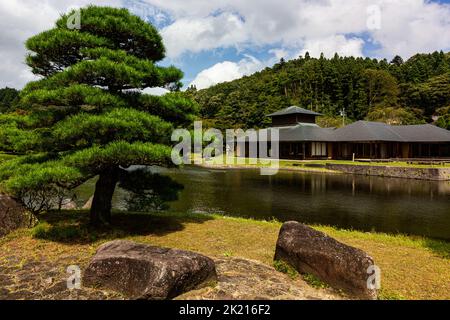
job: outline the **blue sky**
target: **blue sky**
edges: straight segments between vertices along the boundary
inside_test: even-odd
[[[344,56],[365,56],[390,59],[398,53],[405,59],[418,52],[431,52],[435,50],[450,51],[450,0],[286,0],[282,2],[274,0],[71,0],[11,0],[0,2],[0,88],[6,85],[20,88],[33,77],[23,62],[25,51],[23,43],[29,36],[50,28],[60,14],[72,8],[86,5],[90,3],[128,8],[132,12],[155,25],[161,32],[167,51],[167,56],[162,65],[174,64],[185,72],[184,86],[194,83],[200,89],[224,81],[229,81],[260,70],[277,62],[282,57],[288,60],[302,55],[307,51],[317,57],[322,51],[327,56],[333,56],[335,51]]]

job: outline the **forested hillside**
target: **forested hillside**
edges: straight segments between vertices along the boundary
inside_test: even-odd
[[[343,122],[339,117],[340,110],[344,108],[349,121],[363,120],[380,121],[392,124],[430,123],[440,117],[436,124],[450,129],[450,53],[435,52],[431,54],[417,54],[405,62],[401,57],[395,57],[391,62],[367,58],[340,57],[336,54],[333,59],[319,58],[311,58],[308,54],[295,60],[281,61],[272,67],[237,80],[217,85],[204,90],[188,89],[187,93],[200,104],[202,117],[211,125],[219,128],[238,127],[248,128],[263,127],[269,124],[269,120],[265,115],[291,105],[296,105],[325,114],[319,121],[322,126],[337,126]]]

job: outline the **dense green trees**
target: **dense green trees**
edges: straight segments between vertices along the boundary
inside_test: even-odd
[[[399,91],[396,79],[388,72],[384,70],[366,69],[362,74],[366,96],[367,96],[367,100],[366,104],[369,110],[374,108],[378,108],[381,106],[385,107],[389,107],[396,106],[398,98]]]
[[[438,118],[436,122],[436,126],[437,125],[448,130],[450,130],[450,104],[449,106],[441,108],[440,108],[436,111],[436,115]]]
[[[265,127],[270,121],[265,115],[291,105],[298,105],[325,114],[324,123],[338,124],[339,111],[344,108],[349,119],[353,121],[367,119],[398,124],[409,124],[430,122],[437,109],[450,105],[450,54],[437,52],[430,54],[418,54],[405,62],[398,55],[390,63],[386,61],[366,58],[340,57],[336,54],[332,59],[327,59],[322,56],[317,59],[306,55],[290,61],[282,61],[272,67],[243,78],[214,86],[204,90],[188,90],[187,94],[195,99],[201,105],[201,115],[209,124],[219,127]]]
[[[368,114],[366,118],[367,120],[372,121],[383,122],[392,125],[400,125],[419,124],[425,122],[419,120],[414,112],[408,109],[397,107],[387,106],[389,107],[380,107],[372,109]]]
[[[13,110],[18,101],[19,91],[13,88],[10,88],[6,87],[2,89],[0,89],[0,114],[8,112]]]
[[[26,61],[36,75],[42,76],[41,80],[29,83],[21,92],[16,112],[0,116],[0,151],[13,153],[18,155],[15,159],[0,165],[0,179],[3,188],[26,201],[36,211],[50,207],[49,199],[57,197],[94,176],[98,176],[91,212],[91,222],[96,225],[110,222],[111,201],[117,182],[129,187],[131,179],[126,168],[132,165],[171,165],[170,135],[173,128],[192,123],[197,105],[176,92],[160,97],[141,94],[139,90],[148,87],[168,87],[175,91],[181,86],[182,72],[174,67],[161,67],[155,64],[164,57],[165,50],[160,36],[154,27],[123,9],[90,6],[81,10],[81,30],[67,28],[67,20],[74,12],[61,16],[53,29],[34,36],[25,43],[30,52]],[[153,179],[159,183],[161,179]]]

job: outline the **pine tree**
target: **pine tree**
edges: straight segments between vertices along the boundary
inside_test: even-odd
[[[26,43],[29,54],[26,61],[36,75],[42,76],[41,80],[29,83],[21,93],[19,104],[21,111],[0,117],[0,151],[7,151],[18,155],[15,159],[0,165],[0,181],[4,189],[24,200],[33,198],[33,208],[37,211],[47,207],[39,206],[39,202],[48,204],[48,197],[56,196],[81,184],[91,178],[98,176],[90,214],[92,225],[109,224],[111,216],[111,201],[117,183],[127,179],[130,165],[171,165],[170,135],[173,128],[191,123],[196,109],[194,104],[176,92],[159,97],[142,94],[140,90],[149,87],[166,87],[176,91],[181,85],[182,72],[174,67],[160,67],[155,64],[164,58],[165,52],[161,37],[153,26],[124,9],[90,6],[80,10],[81,24],[79,29],[71,29],[69,21],[76,11],[61,16],[54,28],[30,38]]]
[[[398,66],[401,66],[404,62],[403,58],[398,55],[396,55],[392,60],[390,63],[390,64]]]
[[[2,89],[0,89],[0,113],[3,113],[11,111],[14,107],[17,102],[19,93],[19,91],[13,88],[10,88],[6,87]]]

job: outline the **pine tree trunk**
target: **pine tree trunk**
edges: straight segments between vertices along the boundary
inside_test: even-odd
[[[112,168],[114,169],[106,170],[99,175],[99,178],[96,184],[94,195],[90,212],[90,223],[95,226],[106,225],[111,222],[111,215],[112,199],[118,179],[119,171],[117,168]]]

